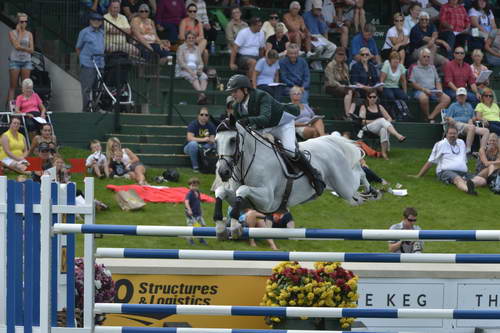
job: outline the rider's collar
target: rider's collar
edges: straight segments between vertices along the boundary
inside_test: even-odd
[[[245,99],[241,104],[242,108],[240,109],[242,110],[244,114],[248,114],[248,106],[250,95],[247,95],[247,97]]]

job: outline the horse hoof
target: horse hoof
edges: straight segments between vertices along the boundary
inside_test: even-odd
[[[241,225],[238,220],[234,219],[231,219],[231,227],[230,225],[231,236],[233,240],[239,239],[242,235],[243,234],[243,230]]]
[[[215,226],[216,236],[218,241],[223,241],[228,239],[229,237],[226,225],[223,221],[216,221],[216,228]]]

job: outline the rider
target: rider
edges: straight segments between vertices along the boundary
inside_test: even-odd
[[[229,80],[226,91],[230,91],[234,100],[233,109],[233,114],[242,126],[250,126],[255,128],[263,133],[270,133],[280,139],[285,151],[298,166],[302,170],[308,175],[318,196],[322,193],[325,187],[321,174],[310,164],[310,162],[298,148],[296,144],[296,140],[294,123],[295,117],[299,112],[298,108],[294,105],[290,104],[283,104],[277,101],[266,92],[262,90],[253,88],[249,79],[244,75],[238,74],[232,76]]]

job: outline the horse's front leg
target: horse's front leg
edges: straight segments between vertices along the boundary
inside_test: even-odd
[[[227,197],[227,191],[222,184],[215,191],[216,201],[214,209],[214,213],[213,218],[216,226],[215,231],[216,229],[216,236],[219,241],[226,240],[228,239],[228,234],[225,221],[223,217],[222,204],[223,200]]]
[[[272,192],[268,189],[264,187],[250,187],[245,185],[241,185],[236,191],[236,199],[235,203],[232,208],[230,216],[231,218],[231,224],[230,228],[233,239],[237,239],[241,236],[243,232],[241,224],[239,222],[239,217],[241,213],[241,204],[244,198],[254,204],[254,208],[262,212],[271,212],[274,199]]]

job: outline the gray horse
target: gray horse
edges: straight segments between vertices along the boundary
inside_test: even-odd
[[[315,191],[304,174],[290,175],[283,161],[270,142],[256,132],[231,121],[223,123],[219,128],[216,137],[216,142],[219,159],[217,165],[217,173],[223,182],[215,189],[216,202],[214,216],[218,238],[222,239],[228,236],[222,213],[222,200],[226,200],[232,206],[231,217],[231,232],[233,238],[238,238],[242,231],[238,218],[242,209],[251,207],[263,213],[272,213],[282,209],[304,203],[315,198]],[[370,186],[362,169],[360,163],[362,152],[352,141],[336,135],[327,135],[299,143],[299,149],[310,155],[312,165],[321,173],[327,189],[335,191],[352,205],[359,205],[368,197],[378,197],[379,193]],[[363,184],[368,195],[364,196],[358,192],[359,184]],[[294,184],[287,184],[287,179],[291,179]]]

